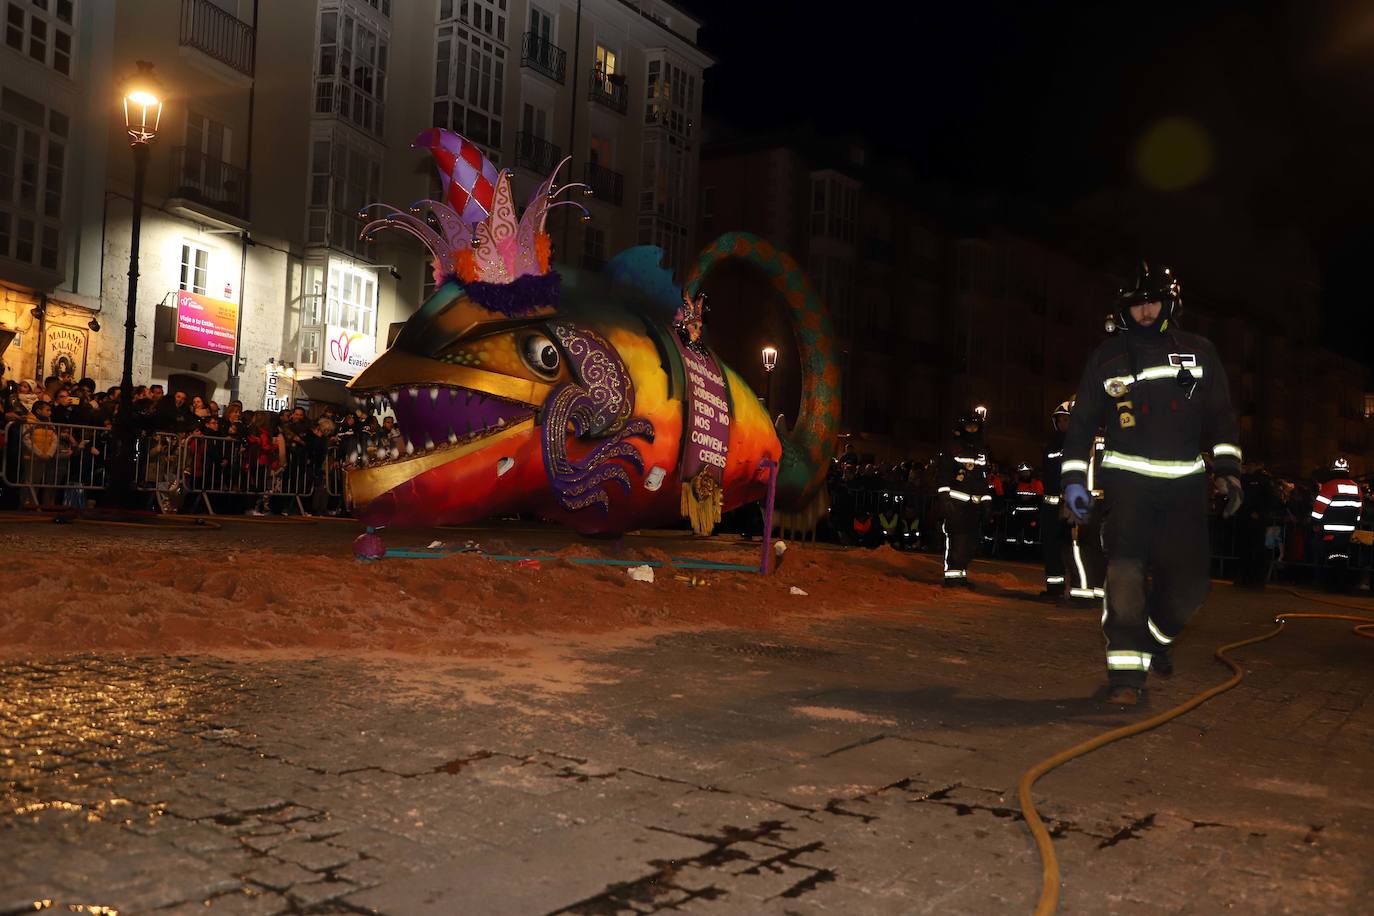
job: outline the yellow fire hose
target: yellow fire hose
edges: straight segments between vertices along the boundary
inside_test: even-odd
[[[1245,670],[1228,656],[1230,651],[1272,639],[1279,634],[1288,620],[1331,620],[1356,622],[1353,632],[1361,637],[1374,638],[1374,618],[1346,614],[1304,613],[1291,612],[1276,615],[1274,628],[1258,636],[1219,646],[1213,655],[1232,670],[1232,676],[1226,681],[1202,692],[1169,710],[1137,723],[1115,729],[1071,747],[1037,763],[1023,774],[1018,786],[1018,799],[1023,815],[1035,841],[1042,865],[1042,888],[1035,912],[1036,916],[1049,916],[1057,910],[1060,890],[1059,868],[1050,834],[1035,808],[1031,790],[1037,780],[1061,765],[1111,743],[1155,728],[1186,713],[1238,685],[1244,677]],[[1290,589],[1283,590],[1305,600],[1357,610],[1367,610],[1366,607],[1303,594]]]

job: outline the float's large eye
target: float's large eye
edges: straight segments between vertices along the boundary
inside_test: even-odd
[[[557,376],[560,364],[560,354],[554,343],[544,334],[536,332],[526,335],[520,342],[520,355],[525,364],[534,372],[544,378],[553,378]]]

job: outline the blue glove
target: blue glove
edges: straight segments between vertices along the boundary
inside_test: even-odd
[[[1086,522],[1093,503],[1093,498],[1083,485],[1074,483],[1066,486],[1064,492],[1065,503],[1070,512],[1078,522]]]

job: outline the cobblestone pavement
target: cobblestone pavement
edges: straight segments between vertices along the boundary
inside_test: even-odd
[[[900,608],[766,634],[723,630],[672,633],[644,643],[561,649],[593,674],[584,690],[553,692],[502,675],[500,662],[72,656],[0,660],[0,914],[109,907],[121,913],[611,914],[616,913],[1028,913],[1038,893],[1039,865],[1013,797],[1018,774],[1042,756],[1146,712],[1108,713],[1090,698],[1099,681],[1097,613],[1049,607],[1007,593],[958,625],[925,626],[942,608]],[[1176,723],[1069,765],[1042,781],[1036,794],[1058,840],[1066,913],[1365,913],[1374,894],[1374,667],[1370,644],[1337,625],[1305,624],[1243,655],[1252,672],[1241,687]],[[1178,651],[1179,675],[1151,691],[1157,711],[1223,678],[1210,647],[1258,631],[1275,610],[1305,607],[1298,598],[1219,587]]]

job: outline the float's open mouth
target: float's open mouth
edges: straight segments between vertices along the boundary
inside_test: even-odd
[[[370,456],[361,449],[346,458],[353,466],[370,467],[391,462],[404,462],[427,454],[458,449],[460,454],[472,451],[470,447],[532,419],[535,411],[525,404],[504,400],[474,389],[452,386],[425,385],[403,387],[381,391],[357,393],[362,397],[371,397],[394,408],[400,435],[388,444],[382,442]]]

